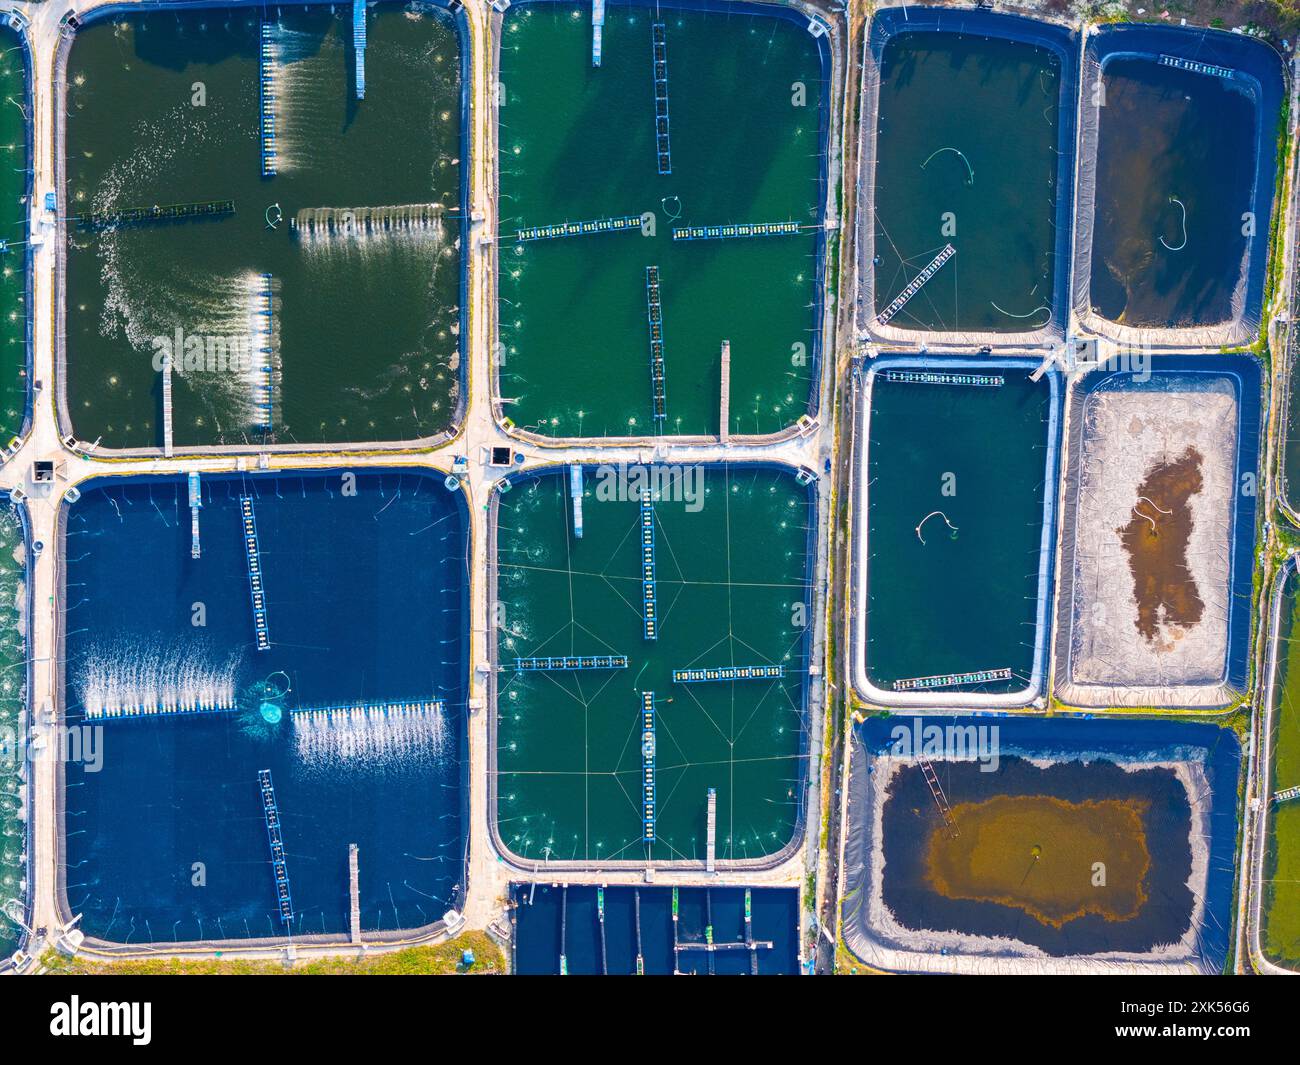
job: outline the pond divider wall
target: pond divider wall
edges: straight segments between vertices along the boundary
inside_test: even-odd
[[[257,454],[265,452],[319,453],[398,451],[441,446],[459,436],[468,406],[469,390],[468,314],[471,193],[471,121],[470,88],[473,84],[473,59],[468,16],[460,0],[418,0],[415,6],[445,12],[455,30],[460,57],[460,146],[461,174],[458,230],[459,256],[459,311],[457,398],[449,427],[429,438],[402,441],[385,440],[320,443],[290,442],[202,445],[176,444],[175,456],[223,454]],[[224,0],[220,3],[176,1],[147,4],[116,4],[99,7],[79,17],[76,27],[63,27],[54,58],[53,85],[55,96],[55,191],[58,206],[57,225],[52,239],[56,242],[55,304],[55,413],[61,440],[75,436],[67,395],[67,153],[67,64],[79,30],[97,21],[123,16],[141,17],[161,11],[211,11],[245,8],[264,13],[266,5],[258,0]],[[162,457],[164,449],[161,442],[156,447],[118,448],[97,447],[93,453],[107,458]],[[330,5],[321,0],[284,0],[280,7],[322,8]],[[352,75],[350,64],[343,83]]]
[[[1035,627],[1032,674],[1028,684],[1020,691],[998,694],[951,690],[891,691],[873,685],[868,676],[866,656],[869,606],[867,472],[870,450],[871,397],[877,372],[901,369],[934,372],[965,370],[973,373],[996,369],[1012,369],[1028,374],[1038,366],[1037,360],[1022,358],[965,358],[886,355],[864,364],[860,412],[854,415],[862,424],[860,454],[853,456],[854,534],[852,590],[857,603],[857,618],[853,628],[853,682],[862,698],[882,706],[937,709],[958,707],[987,709],[1012,708],[1027,705],[1044,693],[1046,675],[1052,582],[1057,527],[1056,514],[1061,439],[1062,381],[1056,370],[1045,373],[1050,389],[1041,531],[1037,575]]]
[[[1279,406],[1278,421],[1280,432],[1276,454],[1277,498],[1293,524],[1300,524],[1300,520],[1291,486],[1292,474],[1300,469],[1300,441],[1296,429],[1300,408],[1296,391],[1300,381],[1300,331],[1293,327],[1286,330],[1284,347],[1270,351],[1270,357],[1285,366],[1285,386]],[[1300,210],[1300,156],[1296,156],[1286,177],[1290,187],[1290,200],[1278,208],[1285,213]],[[1282,295],[1285,300],[1285,312],[1293,323],[1300,314],[1300,270],[1290,269],[1290,289]],[[1284,267],[1279,274],[1284,279],[1287,272]]]
[[[1077,621],[1074,603],[1080,481],[1087,398],[1104,385],[1127,375],[1124,371],[1095,371],[1070,383],[1067,404],[1067,452],[1060,526],[1061,559],[1058,586],[1053,684],[1056,697],[1069,705],[1091,708],[1142,707],[1221,709],[1245,695],[1249,679],[1251,622],[1256,523],[1256,496],[1246,490],[1248,475],[1258,481],[1262,424],[1260,365],[1248,355],[1155,356],[1149,368],[1153,374],[1202,374],[1231,377],[1235,385],[1238,421],[1232,517],[1230,525],[1231,549],[1228,588],[1227,649],[1220,682],[1214,685],[1138,686],[1075,683],[1072,678],[1072,649]]]
[[[873,18],[864,45],[859,138],[858,183],[862,198],[857,221],[856,329],[859,339],[886,344],[933,344],[964,347],[995,346],[1047,346],[1063,340],[1068,307],[1071,220],[1073,213],[1074,156],[1077,79],[1077,35],[1064,27],[1019,16],[979,10],[910,6],[880,10]],[[961,33],[1016,41],[1050,50],[1061,62],[1056,210],[1052,312],[1046,326],[1022,332],[939,331],[906,329],[875,322],[875,184],[881,66],[884,48],[895,35],[919,32]]]
[[[1278,124],[1284,87],[1280,60],[1271,46],[1250,37],[1221,30],[1124,24],[1098,27],[1086,37],[1080,81],[1077,211],[1073,293],[1074,315],[1079,329],[1127,345],[1215,349],[1254,343],[1261,329],[1277,163]],[[1091,280],[1096,204],[1097,161],[1102,92],[1098,90],[1108,60],[1118,57],[1150,59],[1155,64],[1162,54],[1203,64],[1231,68],[1254,101],[1257,125],[1254,179],[1249,201],[1255,224],[1232,298],[1232,318],[1226,322],[1186,328],[1128,327],[1103,318],[1092,309]]]

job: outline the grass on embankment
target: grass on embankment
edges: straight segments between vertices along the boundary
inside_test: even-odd
[[[459,973],[462,950],[473,950],[475,963],[467,972],[471,975],[505,974],[508,970],[503,956],[494,943],[483,932],[466,932],[452,940],[437,945],[408,948],[397,952],[373,955],[362,959],[331,957],[303,962],[289,969],[276,962],[245,960],[198,959],[190,960],[166,958],[109,963],[69,957],[50,951],[41,959],[49,973],[56,975],[447,975]]]
[[[1300,967],[1300,802],[1293,801],[1273,806],[1271,813],[1264,893],[1263,950],[1269,958],[1289,967]],[[1282,690],[1280,705],[1276,711],[1273,756],[1273,792],[1300,785],[1300,634],[1293,622],[1282,626],[1281,635],[1290,637],[1280,650],[1279,666]]]

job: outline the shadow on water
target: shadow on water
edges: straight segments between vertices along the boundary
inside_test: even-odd
[[[225,9],[225,20],[217,21],[222,9],[206,12],[177,12],[174,22],[165,22],[152,13],[123,16],[119,21],[130,22],[134,28],[135,56],[144,63],[177,72],[196,66],[216,65],[233,57],[256,61],[259,53],[259,19],[247,15],[257,9]],[[344,131],[351,127],[358,113],[360,103],[356,98],[356,75],[350,20],[318,7],[295,5],[289,9],[295,14],[292,49],[281,48],[278,62],[290,65],[319,57],[325,49],[326,41],[336,29],[344,43],[347,70],[344,88],[346,95]],[[344,4],[341,9],[350,13],[351,6]]]
[[[250,18],[216,20],[213,16],[220,14],[220,10],[206,13],[176,12],[174,21],[168,22],[153,12],[120,16],[116,21],[130,23],[134,28],[135,56],[147,64],[174,71],[183,71],[195,65],[215,65],[231,58],[244,58],[254,62],[258,56],[257,20]]]

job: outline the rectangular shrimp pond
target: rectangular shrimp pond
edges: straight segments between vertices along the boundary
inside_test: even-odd
[[[949,716],[871,718],[855,728],[852,746],[844,872],[844,939],[855,957],[883,970],[961,973],[1220,972],[1227,956],[1232,918],[1237,790],[1241,751],[1234,732],[1211,725],[1156,722]]]
[[[1061,386],[1055,373],[1031,380],[1034,361],[1022,359],[930,359],[884,356],[869,364],[861,412],[856,477],[855,594],[858,605],[854,655],[856,685],[863,698],[882,705],[950,705],[954,698],[969,706],[1022,705],[1042,694],[1054,535]]]
[[[808,411],[815,383],[821,322],[830,58],[827,37],[811,35],[808,20],[787,10],[740,3],[708,5],[608,3],[593,55],[592,6],[542,0],[511,5],[501,18],[499,140],[500,221],[498,385],[505,415],[523,429],[551,436],[717,435],[725,417],[731,434],[770,434],[790,426]]]
[[[864,94],[863,165],[867,202],[862,221],[864,287],[861,326],[880,335],[903,339],[925,330],[954,342],[983,338],[993,343],[1011,333],[1040,338],[1059,334],[1068,273],[1076,60],[1072,33],[1019,17],[921,8],[883,11],[872,20]]]
[[[517,478],[494,507],[496,624],[494,822],[500,843],[517,861],[704,863],[713,838],[718,862],[774,862],[796,838],[804,810],[811,551],[816,523],[814,490],[789,469],[772,466],[713,464],[689,467],[563,467]]]
[[[1260,432],[1260,366],[1251,356],[1155,356],[1139,371],[1103,368],[1074,381],[1068,439],[1067,493],[1063,504],[1061,567],[1056,630],[1056,696],[1067,705],[1093,707],[1212,707],[1229,705],[1247,690]]]
[[[462,51],[460,24],[433,3],[383,3],[364,9],[363,49],[355,48],[351,5],[119,13],[88,22],[71,43],[66,75],[67,384],[65,414],[79,438],[122,450],[167,446],[188,446],[402,441],[433,437],[451,427],[461,399]]]
[[[94,939],[139,947],[161,942],[348,935],[350,901],[359,909],[359,931],[377,937],[433,924],[458,903],[464,887],[467,789],[463,779],[468,625],[466,594],[467,517],[460,493],[448,493],[440,476],[391,469],[284,475],[100,479],[84,484],[66,508],[65,712],[68,722],[95,740],[96,760],[65,767],[62,905]]]
[[[1085,62],[1079,241],[1080,310],[1102,334],[1135,340],[1144,331],[1179,330],[1183,341],[1207,346],[1250,342],[1258,332],[1270,230],[1282,79],[1278,57],[1271,45],[1223,32],[1163,27],[1101,27],[1089,40]]]
[[[799,892],[789,888],[696,887],[611,887],[586,885],[517,883],[511,889],[515,975],[793,975],[799,971]]]

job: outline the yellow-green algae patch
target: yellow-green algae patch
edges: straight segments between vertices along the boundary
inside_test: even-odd
[[[959,831],[954,839],[941,823],[930,832],[925,864],[925,878],[932,890],[949,899],[995,903],[1021,910],[1039,922],[1057,928],[1092,913],[1107,921],[1127,921],[1136,917],[1147,901],[1145,882],[1151,861],[1142,820],[1149,805],[1146,801],[1109,799],[1073,802],[1046,795],[1025,796],[997,796],[985,801],[958,804],[952,811]]]

